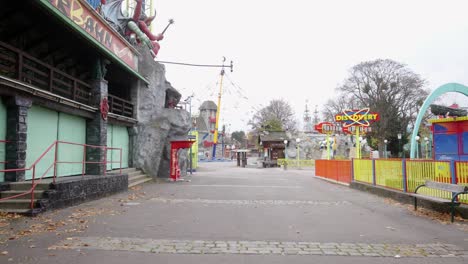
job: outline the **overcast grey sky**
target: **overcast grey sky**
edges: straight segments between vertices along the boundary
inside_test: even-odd
[[[220,64],[223,56],[234,61],[234,70],[224,81],[224,91],[221,104],[221,118],[223,123],[230,126],[231,131],[246,129],[252,109],[267,105],[270,100],[282,98],[292,105],[298,120],[302,119],[306,99],[310,108],[323,105],[328,99],[335,97],[335,88],[346,78],[348,70],[354,65],[366,60],[383,59],[392,59],[405,64],[428,81],[428,89],[432,90],[448,82],[455,82],[468,85],[468,0],[323,0],[319,1],[311,0],[155,0],[158,14],[154,30],[159,33],[165,26],[169,18],[175,19],[175,24],[170,27],[161,43],[157,60],[205,64]],[[212,100],[216,102],[219,89],[219,69],[166,65],[166,77],[183,95],[183,99],[194,93],[192,113],[197,113],[199,105],[205,100]],[[467,106],[468,100],[463,96],[449,95],[445,100]],[[238,86],[233,86],[229,79]]]

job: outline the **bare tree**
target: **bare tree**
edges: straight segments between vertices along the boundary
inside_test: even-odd
[[[429,92],[423,89],[426,83],[425,80],[411,70],[406,65],[387,59],[378,59],[378,60],[363,62],[351,68],[349,76],[342,86],[338,87],[338,91],[347,98],[351,97],[356,99],[359,106],[367,106],[374,112],[379,112],[381,119],[372,126],[374,132],[370,135],[377,140],[373,140],[382,150],[384,138],[390,140],[391,149],[396,150],[398,143],[396,137],[397,133],[402,133],[405,139],[408,126],[412,127],[420,107]],[[341,106],[339,99],[336,105]]]
[[[296,128],[296,122],[294,118],[294,112],[291,106],[287,102],[282,99],[271,100],[268,106],[264,107],[256,112],[250,120],[248,124],[252,127],[253,130],[268,130],[272,131],[277,130],[285,130],[294,131]]]
[[[334,120],[334,116],[344,110],[349,109],[355,109],[363,107],[358,101],[355,97],[348,95],[343,93],[334,99],[329,99],[325,105],[324,104],[324,109],[322,110],[322,114],[324,119],[329,121]]]

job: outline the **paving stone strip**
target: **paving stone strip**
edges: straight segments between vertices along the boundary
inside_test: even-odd
[[[329,255],[344,256],[379,257],[458,257],[468,258],[468,252],[462,248],[451,244],[379,244],[351,243],[328,243],[304,242],[260,241],[226,241],[204,240],[163,240],[132,238],[102,237],[72,237],[64,240],[53,246],[49,247],[49,250],[70,249],[85,249],[104,250],[145,252],[167,254],[242,254],[265,255],[320,255],[325,256]]]
[[[199,199],[177,199],[163,198],[159,197],[157,198],[150,198],[151,201],[167,203],[192,203],[215,204],[220,204],[243,205],[303,205],[326,206],[352,205],[350,201],[318,201],[296,200],[221,200]]]

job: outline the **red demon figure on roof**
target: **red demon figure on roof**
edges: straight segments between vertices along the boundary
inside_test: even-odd
[[[129,39],[136,37],[137,41],[146,45],[150,50],[153,57],[156,57],[160,48],[158,41],[163,40],[163,33],[157,35],[153,35],[150,30],[149,27],[156,15],[149,17],[142,11],[143,0],[135,0],[136,4],[133,16],[131,17],[124,14],[122,10],[123,2],[125,0],[101,0],[102,5],[101,8],[101,14],[119,33]],[[171,19],[170,24],[174,23]]]

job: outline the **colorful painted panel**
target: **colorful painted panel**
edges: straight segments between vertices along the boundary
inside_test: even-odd
[[[99,47],[111,53],[136,72],[138,70],[137,63],[137,53],[116,31],[111,29],[109,25],[88,5],[79,0],[40,0],[39,2],[61,17],[66,23],[70,24],[79,29],[80,33],[83,33],[87,37],[98,43]]]
[[[435,151],[436,155],[447,154],[453,154],[457,155],[458,153],[458,138],[457,134],[435,134],[434,137],[434,143]]]

